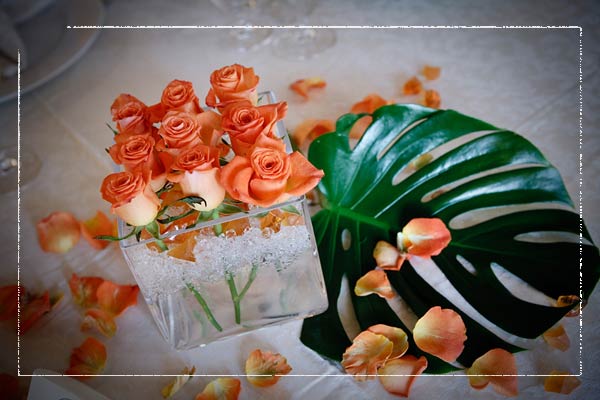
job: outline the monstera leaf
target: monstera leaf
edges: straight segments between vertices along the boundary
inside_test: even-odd
[[[419,318],[432,306],[455,309],[465,321],[468,338],[459,362],[467,366],[491,348],[501,347],[514,352],[520,349],[482,325],[481,317],[505,332],[521,338],[536,338],[561,319],[573,306],[560,307],[531,301],[504,284],[496,272],[499,266],[508,275],[526,283],[525,288],[555,299],[562,295],[590,295],[600,275],[600,256],[569,197],[558,173],[535,147],[521,136],[451,110],[439,111],[412,105],[388,105],[375,111],[372,124],[352,150],[348,136],[351,127],[362,115],[347,114],[337,121],[336,131],[319,137],[310,147],[309,160],[326,173],[319,186],[323,196],[322,210],[312,218],[330,304],[326,313],[305,320],[301,337],[304,343],[324,356],[338,360],[351,343],[340,320],[336,303],[343,279],[347,279],[351,292],[359,278],[375,266],[372,252],[378,240],[395,243],[396,233],[414,217],[441,218],[451,230],[452,242],[442,253],[432,259],[444,278],[480,316],[469,314],[441,291],[412,263],[405,263],[400,271],[387,271],[388,278],[399,295]],[[380,323],[403,328],[410,336],[410,331],[385,300],[375,295],[358,297],[351,293],[354,312],[361,329]],[[425,354],[429,361],[428,372],[445,372],[454,368],[438,358]],[[412,341],[409,353],[422,355]]]

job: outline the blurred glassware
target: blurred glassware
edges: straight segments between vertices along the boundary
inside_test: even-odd
[[[273,50],[274,54],[283,58],[293,60],[306,60],[320,53],[333,46],[336,41],[336,36],[334,30],[325,28],[288,28],[279,30],[273,41]],[[317,0],[283,0],[275,2],[271,9],[273,17],[278,24],[286,25],[305,26],[311,25],[308,18],[313,12],[317,4]]]
[[[268,7],[273,0],[210,0],[213,4],[228,16],[232,15],[236,17],[232,25],[239,26],[245,26],[245,28],[230,29],[224,44],[231,46],[243,51],[251,50],[264,44],[271,35],[273,29],[267,28],[255,28],[252,26],[257,26],[264,25],[265,17],[269,18]]]
[[[18,187],[18,179],[20,178],[20,186],[24,186],[37,177],[41,166],[41,162],[35,153],[21,149],[20,154],[17,145],[0,149],[0,195],[6,194],[16,191]],[[20,164],[20,177],[19,175],[19,162]]]

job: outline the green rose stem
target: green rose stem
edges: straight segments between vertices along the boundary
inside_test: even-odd
[[[258,266],[257,264],[252,264],[252,268],[248,280],[240,293],[238,294],[235,284],[233,275],[230,273],[226,273],[226,278],[234,305],[235,316],[235,320],[238,325],[241,323],[241,312],[240,305],[243,298],[249,289],[256,277]]]
[[[211,324],[220,332],[222,332],[222,328],[215,318],[207,303],[201,295],[190,283],[186,283],[187,288],[191,291],[198,302],[202,308]]]
[[[220,236],[223,232],[223,229],[221,224],[215,224],[213,227],[214,232],[216,236]],[[220,218],[219,212],[217,208],[216,208],[212,211],[212,215],[211,216],[213,220],[216,220]]]

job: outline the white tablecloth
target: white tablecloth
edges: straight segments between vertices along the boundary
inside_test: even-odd
[[[109,210],[98,191],[102,179],[112,168],[104,148],[111,144],[111,135],[104,124],[110,119],[109,106],[120,92],[130,92],[148,104],[158,102],[162,89],[172,78],[191,80],[201,100],[209,88],[208,75],[215,69],[235,62],[254,67],[261,78],[260,88],[273,90],[290,105],[286,125],[291,129],[306,117],[335,119],[370,92],[401,100],[401,84],[426,64],[442,66],[442,77],[429,85],[441,93],[443,108],[450,108],[522,134],[538,146],[561,173],[576,204],[582,194],[583,215],[595,241],[600,241],[600,180],[598,98],[600,83],[598,40],[600,27],[597,9],[589,2],[483,2],[475,1],[435,2],[357,1],[320,3],[309,23],[345,25],[583,25],[583,186],[579,185],[580,30],[573,29],[336,29],[337,43],[331,50],[301,63],[275,57],[269,46],[242,53],[222,45],[226,30],[198,29],[103,30],[90,51],[74,66],[53,81],[21,99],[21,140],[23,149],[36,152],[44,163],[39,176],[21,191],[20,281],[30,290],[57,289],[67,293],[61,305],[37,324],[21,341],[21,374],[31,374],[36,367],[65,371],[71,349],[81,343],[86,335],[78,330],[82,314],[71,301],[66,281],[73,271],[81,275],[98,275],[122,283],[134,281],[116,245],[97,253],[82,241],[73,252],[63,256],[43,253],[36,242],[35,223],[54,210],[68,210],[81,219],[90,218],[96,209]],[[196,365],[199,374],[242,374],[246,355],[255,348],[274,350],[286,356],[296,375],[336,375],[340,376],[293,376],[268,389],[255,389],[242,378],[242,398],[376,399],[392,398],[376,380],[359,384],[301,344],[298,338],[301,321],[266,329],[190,351],[175,352],[161,338],[141,297],[140,304],[119,317],[117,336],[105,341],[109,353],[105,374],[177,374],[186,365]],[[571,398],[593,398],[600,389],[599,319],[600,295],[595,292],[583,315],[583,341],[579,339],[580,319],[565,321],[573,346],[565,353],[545,348],[516,354],[520,374],[543,374],[552,369],[567,369],[577,374],[583,360],[583,384]],[[104,24],[171,25],[211,25],[237,22],[210,4],[197,5],[192,1],[161,2],[136,0],[110,2]],[[96,377],[88,384],[112,399],[159,399],[160,389],[171,377]],[[411,399],[498,398],[490,388],[481,393],[471,389],[465,376],[422,376],[415,381]],[[0,197],[2,233],[0,251],[3,259],[0,286],[17,280],[16,193]],[[17,143],[17,106],[15,101],[0,106],[1,146]],[[287,88],[294,79],[321,75],[328,83],[327,89],[312,93],[310,102],[304,102]],[[16,336],[2,326],[0,371],[16,373]],[[543,392],[543,377],[520,377],[520,398],[558,399],[564,397]],[[192,398],[212,377],[196,377],[186,388],[182,398]]]

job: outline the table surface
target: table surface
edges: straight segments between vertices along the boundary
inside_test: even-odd
[[[35,223],[54,210],[68,210],[80,219],[88,218],[98,209],[109,210],[98,191],[101,180],[112,168],[104,149],[112,142],[104,123],[110,119],[109,106],[120,92],[130,92],[148,104],[156,103],[164,86],[174,78],[192,81],[201,100],[209,88],[208,75],[215,69],[235,62],[254,67],[261,78],[260,88],[273,90],[290,105],[286,125],[291,129],[307,117],[335,119],[370,92],[409,103],[401,94],[401,84],[426,64],[442,66],[442,77],[429,85],[441,93],[443,108],[453,109],[520,133],[535,144],[559,170],[574,201],[580,207],[595,242],[600,241],[600,171],[599,108],[600,70],[598,40],[600,34],[599,13],[592,2],[502,1],[409,2],[388,0],[319,3],[307,23],[324,25],[574,25],[583,26],[583,143],[580,148],[580,29],[336,29],[337,41],[333,48],[304,62],[290,61],[275,56],[270,45],[243,53],[223,45],[228,29],[102,30],[95,44],[80,61],[57,78],[21,99],[21,142],[24,150],[34,151],[44,163],[37,179],[21,189],[20,260],[21,282],[32,291],[50,288],[66,292],[65,300],[21,340],[21,374],[29,374],[36,368],[65,371],[71,349],[81,343],[86,335],[77,329],[82,316],[71,300],[66,281],[73,271],[81,275],[98,275],[122,283],[134,281],[116,245],[97,253],[83,242],[65,256],[42,253],[36,241]],[[246,355],[256,347],[283,353],[293,368],[293,376],[268,389],[255,389],[242,378],[242,398],[310,398],[379,399],[392,398],[377,381],[357,383],[301,344],[298,338],[301,321],[268,328],[190,351],[175,352],[159,336],[146,305],[141,302],[118,319],[118,335],[105,341],[108,351],[107,374],[178,374],[185,365],[195,365],[200,374],[242,374]],[[516,354],[520,374],[545,374],[551,369],[567,369],[577,374],[583,360],[583,385],[570,397],[587,398],[600,390],[599,318],[600,295],[594,292],[582,318],[565,321],[573,345],[567,353],[539,349]],[[108,2],[105,25],[205,25],[236,24],[235,15],[225,14],[210,3],[198,5],[192,0],[169,2],[136,0]],[[89,385],[110,398],[160,398],[160,389],[171,377],[99,377],[89,380]],[[465,376],[422,376],[415,381],[411,398],[496,398],[496,394],[489,388],[482,392],[472,391]],[[2,232],[0,286],[17,280],[16,193],[0,196]],[[17,103],[0,104],[0,146],[17,144]],[[287,88],[293,80],[321,75],[329,85],[304,102]],[[0,328],[0,371],[14,372],[17,352],[15,335]],[[560,399],[566,397],[543,392],[543,377],[519,377],[520,398]],[[192,398],[212,377],[195,377],[180,398]],[[583,176],[580,172],[580,152],[583,156]]]

